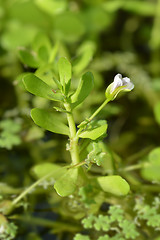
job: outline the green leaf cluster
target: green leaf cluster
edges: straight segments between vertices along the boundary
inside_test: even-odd
[[[146,221],[146,223],[149,227],[153,227],[153,228],[158,230],[160,227],[160,215],[159,210],[160,212],[159,204],[155,201],[152,202],[152,205],[147,204],[144,202],[144,198],[143,200],[137,200],[136,203],[135,208],[137,212],[137,219],[140,225],[140,221]],[[154,203],[155,205],[154,207],[153,205]]]
[[[49,82],[44,78],[41,79],[34,74],[28,74],[23,78],[23,82],[26,90],[35,95],[52,101],[57,101],[61,103],[65,104],[65,102],[70,102],[72,110],[74,108],[84,101],[91,91],[93,86],[93,74],[89,73],[84,74],[81,79],[78,87],[74,94],[70,98],[69,94],[71,82],[72,72],[72,68],[70,62],[65,58],[59,58],[58,65],[59,79],[53,78]],[[67,126],[63,121],[63,116],[58,115],[54,112],[49,112],[45,110],[41,109],[33,109],[31,112],[31,116],[35,123],[39,126],[43,128],[52,132],[67,135],[69,135],[69,130]],[[63,112],[66,111],[58,107],[55,107],[56,110]],[[92,138],[91,134],[87,136],[83,133],[81,137],[89,137]],[[56,90],[53,89],[54,84],[56,84]]]
[[[1,148],[5,148],[9,150],[13,148],[13,146],[16,146],[20,144],[21,143],[21,139],[19,135],[21,128],[21,123],[15,121],[10,119],[5,119],[7,120],[2,120],[0,123],[0,128],[1,132],[0,137],[0,146]]]
[[[139,236],[139,232],[136,228],[136,224],[130,220],[127,220],[125,216],[124,210],[119,207],[121,206],[111,206],[109,210],[107,215],[100,215],[96,216],[94,215],[90,215],[82,220],[82,223],[85,229],[94,229],[94,231],[99,232],[100,236],[96,239],[99,240],[103,240],[110,239],[114,240],[123,239],[135,239]],[[118,233],[115,233],[113,237],[109,236],[110,231],[115,231],[116,228]],[[78,234],[77,234],[74,239],[78,236],[80,235]]]
[[[100,141],[96,142],[97,141],[94,141],[90,143],[87,148],[88,154],[86,160],[85,160],[88,165],[92,165],[94,163],[98,165],[98,166],[102,166],[101,165],[103,162],[104,160],[105,162],[106,152],[105,153],[102,145]]]
[[[17,226],[12,222],[8,222],[8,221],[4,219],[3,215],[0,215],[0,224],[1,228],[0,237],[1,240],[10,240],[15,239],[17,232]]]

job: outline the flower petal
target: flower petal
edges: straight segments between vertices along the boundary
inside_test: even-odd
[[[125,77],[121,80],[123,81],[123,85],[125,85],[129,83],[130,83],[130,78],[126,77]]]
[[[114,77],[114,81],[111,89],[111,93],[117,88],[121,86],[123,86],[122,75],[120,74],[118,74]]]
[[[123,88],[129,90],[131,91],[134,87],[134,84],[131,82],[130,82]]]
[[[117,74],[114,78],[114,81],[110,84],[106,90],[105,95],[107,96],[105,97],[109,99],[109,101],[110,101],[114,100],[119,93],[119,92],[124,91],[130,91],[134,88],[134,84],[130,81],[130,78],[126,77],[122,78],[122,75],[121,74]]]

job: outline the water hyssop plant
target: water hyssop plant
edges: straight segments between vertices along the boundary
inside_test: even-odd
[[[72,1],[66,0],[0,0],[0,79],[1,83],[0,94],[0,177],[0,240],[109,240],[160,240],[160,144],[159,137],[160,115],[160,70],[159,66],[160,58],[160,0],[155,1],[93,0]]]
[[[36,125],[48,131],[66,136],[66,153],[70,151],[70,160],[67,160],[69,164],[58,162],[45,162],[37,164],[32,167],[31,171],[33,175],[37,180],[23,191],[11,200],[6,200],[2,201],[0,206],[1,212],[1,224],[0,233],[1,239],[12,239],[16,236],[17,228],[15,224],[5,217],[21,206],[26,210],[28,204],[25,200],[27,196],[35,193],[37,188],[41,186],[45,189],[55,194],[61,198],[67,199],[68,205],[71,211],[76,211],[74,217],[76,221],[82,219],[81,226],[77,225],[62,223],[62,230],[69,228],[71,232],[76,233],[73,240],[88,240],[92,239],[101,240],[145,239],[145,233],[138,230],[146,221],[146,225],[158,230],[160,226],[159,215],[159,198],[153,199],[153,206],[149,205],[142,197],[138,195],[133,205],[133,212],[124,206],[129,200],[123,197],[131,192],[129,183],[125,180],[125,172],[131,171],[135,169],[141,169],[142,176],[148,180],[155,180],[157,165],[159,168],[159,161],[155,162],[155,157],[159,155],[159,148],[154,149],[149,156],[149,161],[144,161],[136,165],[129,166],[122,169],[116,167],[117,163],[116,158],[105,145],[103,141],[107,134],[108,125],[106,120],[96,119],[99,113],[107,104],[115,99],[120,92],[129,92],[135,87],[128,77],[123,78],[121,74],[116,75],[113,82],[106,89],[104,95],[104,102],[90,115],[77,124],[75,120],[77,107],[82,104],[88,96],[92,93],[94,85],[94,75],[90,72],[84,73],[80,79],[76,88],[72,87],[73,81],[71,64],[65,57],[61,57],[56,64],[57,69],[51,78],[41,77],[36,73],[27,73],[22,76],[23,85],[27,91],[38,97],[43,98],[50,102],[49,108],[45,109],[38,107],[31,109],[31,117]],[[4,133],[2,136],[6,138],[8,148],[15,144],[19,138],[15,135],[13,143],[7,139],[5,127],[13,122],[5,121],[1,123]],[[56,228],[56,223],[39,219],[29,218],[31,222],[35,222]],[[20,130],[19,126],[15,125],[11,133],[15,134]],[[67,216],[68,212],[65,213],[64,207],[60,206],[58,213],[62,213]],[[26,50],[20,49],[22,56],[26,58]],[[13,219],[20,218],[13,215]],[[159,180],[159,175],[157,172],[157,180]],[[88,229],[84,233],[82,229]],[[58,199],[56,204],[62,200]],[[96,173],[93,172],[96,166]],[[123,209],[119,204],[123,204]]]
[[[92,189],[92,193],[97,192],[96,195],[104,192],[120,196],[128,194],[130,187],[126,180],[117,174],[105,176],[90,176],[89,171],[93,164],[101,165],[107,153],[104,148],[102,140],[106,135],[108,125],[106,120],[95,120],[95,118],[100,111],[107,105],[107,103],[114,100],[119,92],[130,91],[135,87],[128,77],[122,78],[121,74],[116,75],[113,82],[107,87],[105,94],[105,100],[92,115],[83,120],[77,127],[74,118],[74,112],[77,106],[83,103],[92,90],[94,85],[94,78],[91,72],[87,72],[83,74],[75,91],[71,90],[72,76],[72,67],[70,63],[66,58],[63,57],[58,60],[58,68],[59,78],[53,78],[53,83],[49,84],[43,79],[41,79],[32,73],[26,74],[23,78],[23,83],[27,91],[37,96],[48,99],[53,102],[55,101],[59,103],[59,106],[53,106],[53,108],[49,110],[38,108],[31,109],[31,116],[34,122],[39,126],[51,132],[66,135],[69,137],[69,142],[66,150],[70,152],[71,162],[67,165],[63,166],[57,163],[44,163],[36,165],[32,170],[37,178],[36,182],[26,189],[9,204],[5,207],[3,207],[3,213],[8,213],[18,205],[24,197],[41,184],[52,184],[58,195],[62,197],[81,195],[87,200],[89,200],[88,196],[84,197],[84,193],[88,187]],[[2,223],[1,228],[1,234],[3,235],[5,231]]]

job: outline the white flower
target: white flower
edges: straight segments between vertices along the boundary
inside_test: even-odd
[[[117,95],[120,91],[130,91],[134,88],[134,84],[132,83],[128,77],[124,77],[123,79],[121,74],[117,74],[114,78],[114,79],[113,83],[110,84],[106,90],[106,94],[105,92],[106,98],[109,98],[110,100],[114,100]]]
[[[128,77],[122,78],[122,75],[121,74],[117,74],[114,78],[114,80],[112,84],[113,84],[111,88],[110,93],[111,93],[115,90],[117,89],[115,88],[122,87],[123,85],[123,89],[132,90],[134,88],[134,84],[132,83]]]

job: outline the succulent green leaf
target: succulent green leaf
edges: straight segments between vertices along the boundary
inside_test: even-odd
[[[62,177],[58,179],[54,185],[54,187],[56,191],[59,195],[63,197],[67,196],[71,194],[75,191],[77,186],[78,170],[77,168],[72,168],[68,170],[67,171]]]
[[[89,124],[88,128],[84,131],[80,133],[79,137],[84,138],[88,138],[94,140],[95,140],[101,136],[105,133],[106,133],[107,127],[108,126],[106,122],[107,121],[101,120],[99,121],[95,121],[90,124]]]
[[[62,101],[63,99],[62,95],[59,93],[55,93],[53,92],[51,87],[44,82],[39,78],[33,74],[31,73],[32,74],[28,74],[24,77],[23,82],[26,89],[26,90],[35,95],[38,96],[51,100],[56,101]]]
[[[148,164],[144,165],[143,169],[141,171],[142,176],[147,180],[152,181],[160,181],[160,173],[159,175],[160,171],[160,147],[158,147],[151,151],[149,155]]]
[[[28,66],[33,68],[37,68],[41,65],[40,62],[36,53],[32,51],[30,51],[24,48],[20,48],[18,52],[20,58],[22,62]]]
[[[114,176],[110,176],[98,177],[97,179],[100,186],[103,190],[105,192],[107,192],[118,196],[122,196],[127,195],[130,189],[130,187],[128,183],[120,176],[116,175],[112,175]]]
[[[65,58],[62,57],[62,59],[61,57],[58,63],[58,67],[60,79],[60,81],[64,89],[64,90],[68,92],[70,85],[72,73],[72,70],[70,62]]]
[[[43,178],[45,176],[51,174],[49,173],[54,173],[52,174],[47,178],[54,178],[54,180],[56,180],[62,176],[67,170],[65,167],[62,167],[57,164],[51,163],[47,162],[49,163],[43,163],[36,165],[31,169],[31,173],[38,179]]]
[[[55,113],[49,112],[45,110],[36,108],[35,108],[31,110],[31,116],[34,122],[39,126],[43,128],[52,132],[67,135],[69,135],[69,129],[67,125],[66,125],[62,122],[62,118]]]
[[[84,101],[85,99],[90,93],[94,85],[94,78],[91,72],[88,72],[84,74],[80,80],[78,87],[75,93],[71,98],[72,102],[71,107],[72,105],[72,109],[74,108]]]
[[[42,81],[47,84],[47,85],[51,87],[51,89],[57,89],[57,84],[55,84],[55,82],[53,78],[53,73],[51,68],[47,65],[43,66],[42,66],[38,68],[34,74],[37,77]]]

